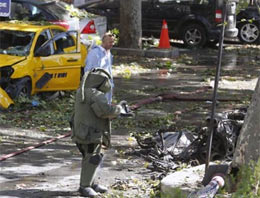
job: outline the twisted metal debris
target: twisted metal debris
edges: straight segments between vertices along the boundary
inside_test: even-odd
[[[206,144],[208,136],[209,122],[210,118],[206,118],[205,126],[201,127],[197,133],[193,132],[171,132],[164,130],[159,130],[156,136],[142,139],[139,135],[135,137],[141,149],[134,152],[152,164],[147,167],[153,171],[164,172],[177,169],[183,163],[187,163],[193,166],[205,163],[207,149]],[[214,121],[214,135],[213,139],[211,160],[224,160],[228,161],[232,160],[233,154],[239,133],[242,127],[247,110],[247,108],[242,108],[217,114]]]

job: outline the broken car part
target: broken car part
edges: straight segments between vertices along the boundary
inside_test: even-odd
[[[8,100],[11,105],[11,100],[17,99],[21,96],[26,97],[42,92],[50,92],[70,90],[76,90],[79,85],[82,72],[85,65],[85,59],[87,52],[86,47],[80,43],[79,33],[76,31],[68,31],[60,26],[54,25],[44,25],[34,22],[19,22],[12,21],[8,22],[0,22],[0,57],[1,61],[0,66],[0,87],[2,90],[2,97],[6,97],[6,93],[9,98],[5,99],[1,99],[0,107],[4,108],[8,108],[9,105],[3,103]]]
[[[197,130],[196,132],[171,132],[167,130],[158,130],[156,137],[150,137],[144,136],[145,138],[139,135],[135,136],[137,142],[141,149],[139,151],[135,150],[135,154],[141,156],[151,163],[151,165],[147,167],[154,171],[163,172],[167,172],[171,170],[175,170],[179,165],[179,163],[187,163],[193,165],[205,164],[206,159],[208,134],[210,118],[206,118],[205,125]],[[245,116],[247,112],[247,108],[241,108],[230,111],[224,112],[216,115],[215,120],[214,135],[212,143],[212,147],[211,160],[220,160],[229,161],[232,159],[234,150],[238,136],[243,124]],[[209,169],[206,173],[205,179],[208,183],[211,178],[213,173],[215,173],[209,165]],[[213,168],[223,173],[223,168]]]
[[[13,101],[5,91],[0,87],[0,108],[6,109],[10,107],[9,106],[13,104],[14,103]]]

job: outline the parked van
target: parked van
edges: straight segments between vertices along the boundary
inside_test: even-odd
[[[222,21],[222,12],[223,0],[142,0],[142,30],[143,36],[153,36],[158,38],[160,35],[163,19],[166,19],[170,36],[173,39],[181,39],[187,47],[203,47],[207,42],[216,41],[220,32],[220,27],[219,25]],[[120,10],[120,0],[93,0],[83,6],[89,12],[90,12],[107,17],[108,29],[119,28]]]

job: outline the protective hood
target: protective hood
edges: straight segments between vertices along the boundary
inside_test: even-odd
[[[104,93],[106,93],[110,91],[111,89],[111,85],[110,81],[111,77],[107,71],[103,69],[99,68],[95,68],[95,69],[85,73],[82,80],[81,88],[82,98],[82,102],[84,99],[84,89],[89,88],[95,88]]]
[[[0,54],[0,61],[1,59],[0,63],[0,67],[5,66],[7,66],[12,65],[16,63],[24,60],[26,58],[23,56],[15,56]]]

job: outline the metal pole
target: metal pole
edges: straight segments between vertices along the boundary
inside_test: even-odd
[[[215,78],[214,89],[212,101],[211,117],[210,122],[209,129],[209,133],[210,133],[207,140],[207,151],[205,169],[205,173],[206,173],[208,169],[211,156],[212,141],[214,133],[214,126],[215,112],[216,108],[217,92],[218,86],[220,73],[222,58],[223,44],[225,29],[227,4],[225,4],[223,11],[223,21],[220,38],[219,38],[218,57],[217,65],[216,69]]]

